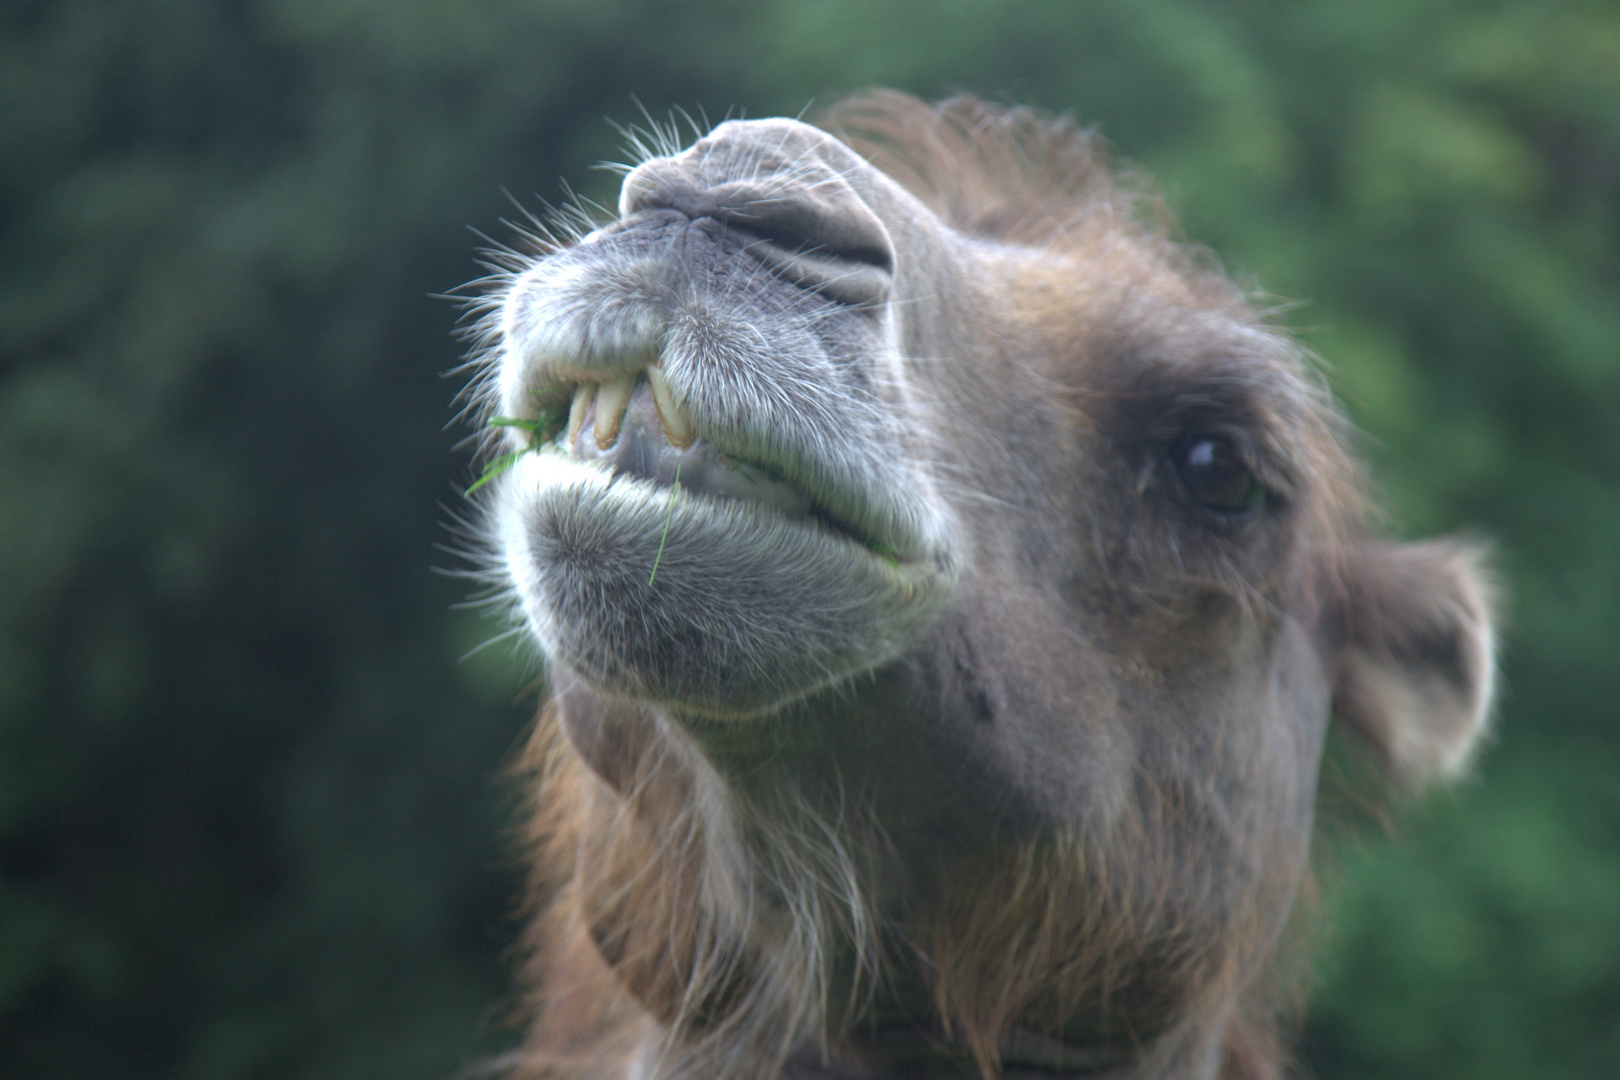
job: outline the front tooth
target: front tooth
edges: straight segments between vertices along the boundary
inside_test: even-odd
[[[620,429],[622,418],[634,388],[635,376],[631,374],[601,385],[596,396],[596,411],[594,429],[594,436],[598,447],[606,451],[616,440]]]
[[[591,402],[596,394],[597,384],[583,381],[576,389],[570,409],[567,433],[566,445],[571,447],[583,426]]]
[[[690,418],[675,401],[666,377],[659,366],[651,365],[645,371],[665,438],[675,449],[686,449],[694,440],[694,431]]]

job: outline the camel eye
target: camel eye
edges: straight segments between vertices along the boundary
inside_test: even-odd
[[[1257,510],[1267,498],[1268,490],[1250,468],[1229,438],[1220,435],[1194,434],[1178,443],[1171,455],[1183,484],[1194,499],[1206,508],[1227,516],[1245,516]]]

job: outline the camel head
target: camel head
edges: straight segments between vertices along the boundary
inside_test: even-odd
[[[1339,725],[1402,791],[1464,767],[1490,703],[1492,617],[1478,551],[1458,541],[1397,544],[1374,537],[1344,425],[1305,358],[1207,258],[1168,239],[1156,203],[1116,181],[1084,132],[1027,110],[874,93],[844,104],[817,127],[790,120],[728,121],[680,152],[649,156],[625,176],[615,219],[515,262],[491,298],[478,400],[517,458],[485,496],[497,570],[548,663],[553,694],[534,735],[532,1026],[517,1074],[658,1077],[1092,1076],[1209,1078],[1276,1075],[1276,957],[1309,864],[1319,763],[1330,725]]]

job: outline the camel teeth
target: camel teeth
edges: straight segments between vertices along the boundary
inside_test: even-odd
[[[686,449],[694,442],[695,434],[690,417],[675,400],[666,376],[657,365],[649,365],[645,372],[654,401],[657,414],[667,442],[677,449]]]
[[[629,374],[609,382],[603,382],[596,394],[596,409],[594,429],[594,437],[598,448],[605,450],[612,446],[618,437],[624,413],[634,388],[636,375]]]
[[[590,405],[596,394],[597,384],[589,382],[582,382],[577,387],[571,404],[565,445],[572,446],[583,426]]]

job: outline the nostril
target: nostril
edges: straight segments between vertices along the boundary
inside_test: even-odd
[[[735,228],[757,237],[762,241],[779,249],[789,257],[809,255],[866,265],[893,274],[893,257],[889,249],[876,238],[853,234],[850,229],[826,227],[826,223],[814,221],[814,215],[778,214],[767,216],[739,213],[731,220]]]
[[[874,220],[875,229],[866,228],[867,222],[813,202],[765,196],[757,192],[726,189],[704,192],[676,188],[658,193],[649,206],[679,213],[691,221],[696,228],[746,235],[760,246],[772,247],[785,257],[809,255],[861,264],[892,274],[895,265],[887,234]]]
[[[626,177],[620,196],[621,220],[642,212],[675,211],[689,219],[692,227],[717,237],[723,232],[746,239],[750,254],[783,278],[835,301],[864,307],[885,301],[897,267],[893,242],[873,203],[890,197],[886,187],[873,179],[870,167],[832,135],[795,121],[772,121],[721,125],[683,154],[644,162]]]
[[[894,276],[894,260],[886,232],[878,225],[875,230],[865,228],[860,215],[849,221],[815,206],[788,205],[772,205],[767,212],[756,209],[734,213],[721,227],[745,241],[744,250],[775,276],[832,301],[857,308],[873,308],[887,300]]]

